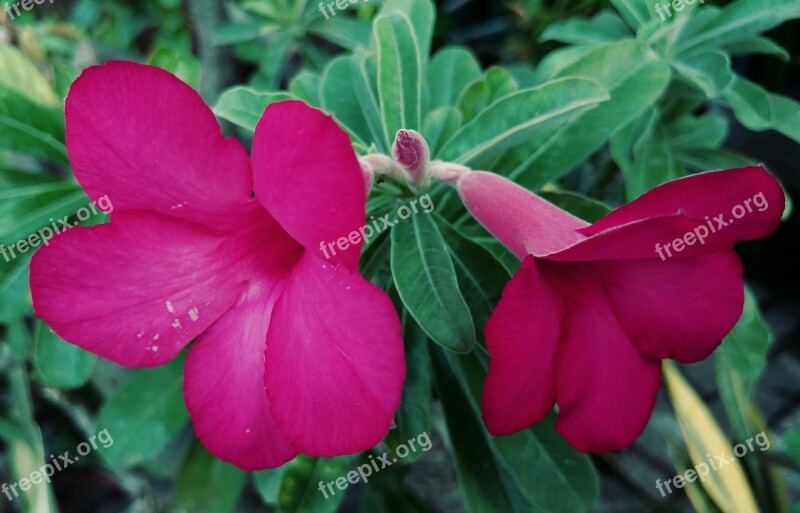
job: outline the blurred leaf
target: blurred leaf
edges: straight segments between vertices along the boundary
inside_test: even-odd
[[[392,227],[391,234],[392,247],[391,266],[395,284],[403,302],[419,325],[433,341],[452,351],[469,352],[474,344],[476,336],[470,311],[458,287],[454,266],[438,228],[430,215],[416,214],[409,220]]]
[[[607,42],[633,36],[629,27],[617,14],[607,10],[602,10],[591,19],[576,17],[557,22],[548,26],[539,38],[540,41],[557,41],[570,44],[589,44]]]
[[[278,504],[278,496],[281,483],[286,470],[286,464],[276,469],[264,470],[253,473],[254,480],[256,489],[266,504],[274,506]]]
[[[196,57],[182,53],[166,47],[161,47],[154,52],[148,60],[148,64],[155,65],[172,73],[196,90],[199,90],[201,73],[200,62]]]
[[[343,16],[339,16],[333,20],[320,19],[308,26],[308,32],[317,35],[342,47],[348,50],[353,50],[359,46],[367,46],[371,35],[371,28],[369,24],[357,19]]]
[[[35,357],[34,361],[36,369],[46,383],[52,386],[66,389],[82,387],[90,378],[97,357],[65,341],[57,335],[42,321],[38,321],[36,325],[35,344]]]
[[[736,40],[748,39],[777,26],[786,21],[800,17],[800,4],[795,0],[738,0],[729,4],[721,10],[711,23],[704,23],[696,28],[692,27],[692,37],[687,37],[676,45],[676,52],[686,52],[700,48],[719,47]]]
[[[6,43],[0,43],[0,90],[6,90],[20,95],[33,103],[46,107],[58,108],[62,103],[56,96],[47,80],[24,54],[14,47]]]
[[[237,86],[227,90],[221,96],[213,110],[215,115],[249,131],[254,132],[257,124],[261,118],[267,106],[275,102],[292,99],[290,95],[280,92],[260,92],[248,87]]]
[[[708,458],[707,454],[714,455],[725,455],[727,462],[724,467],[712,472],[700,483],[724,513],[759,513],[758,508],[740,463],[734,456],[733,448],[703,401],[680,373],[672,362],[664,361],[663,368],[665,381],[678,422],[684,437],[691,460],[695,462],[703,462]]]
[[[611,4],[616,8],[631,28],[636,29],[640,26],[652,20],[652,17],[647,4],[638,0],[611,0]]]
[[[60,109],[42,106],[28,100],[21,94],[0,87],[0,147],[18,152],[64,164],[68,162],[64,140],[64,122],[63,113]]]
[[[316,458],[300,455],[285,465],[285,472],[279,493],[279,505],[278,512],[283,513],[335,513],[344,498],[346,490],[342,491],[334,483],[333,487],[333,494],[326,488],[327,499],[319,487],[320,482],[323,487],[328,483],[346,477],[350,469],[355,456],[351,455],[332,458]],[[347,486],[356,486],[349,482]]]
[[[234,509],[244,488],[247,476],[245,472],[212,456],[199,442],[195,439],[176,481],[176,501],[178,506],[186,511],[194,513],[229,513]]]
[[[114,440],[114,444],[102,452],[107,461],[116,466],[129,467],[148,461],[157,456],[173,438],[188,422],[188,413],[183,402],[182,389],[183,377],[182,373],[183,357],[179,356],[165,366],[138,371],[121,386],[113,392],[100,409],[95,423],[98,430],[107,429]]]

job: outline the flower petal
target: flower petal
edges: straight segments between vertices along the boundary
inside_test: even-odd
[[[621,261],[601,262],[595,265],[596,275],[601,277],[625,331],[642,351],[651,357],[659,359],[670,358],[685,363],[700,361],[710,355],[736,323],[742,313],[744,300],[741,262],[733,251],[727,251],[690,259],[675,259],[667,262],[653,261]]]
[[[185,367],[184,396],[197,436],[212,454],[245,470],[254,470],[279,467],[298,453],[284,438],[269,412],[270,404],[264,389],[264,371],[263,356],[271,313],[281,289],[280,283],[252,285],[240,303],[220,319],[194,343],[188,354]]]
[[[366,220],[364,175],[348,136],[336,123],[333,118],[299,101],[283,101],[268,106],[255,131],[252,153],[256,197],[292,236],[310,251],[322,257],[321,244],[334,243],[364,226]],[[334,251],[331,260],[344,265],[353,270],[357,269],[362,241],[349,243],[346,251]]]
[[[32,259],[30,280],[35,312],[63,338],[82,348],[125,366],[156,366],[171,360],[189,341],[201,333],[232,306],[245,285],[233,266],[231,239],[216,234],[204,226],[150,213],[141,211],[117,213],[110,224],[87,227],[74,227],[51,240],[48,247],[41,248]]]
[[[562,264],[543,262],[539,268],[548,281],[558,290],[564,290],[568,302],[562,327],[562,335],[556,355],[556,398],[559,408],[556,430],[572,445],[581,451],[597,453],[619,450],[631,444],[645,427],[652,411],[660,382],[660,361],[645,356],[634,345],[616,317],[608,297],[590,269],[580,264]]]
[[[662,260],[691,258],[731,249],[734,243],[725,234],[695,231],[707,226],[699,221],[678,215],[639,220],[598,233],[551,254],[541,255],[542,259],[564,262],[621,259],[649,259]],[[681,242],[681,251],[673,251],[675,242]],[[700,241],[698,234],[708,235]],[[684,240],[692,240],[692,245],[685,244]],[[685,239],[690,234],[693,239]]]
[[[491,359],[488,373],[482,393],[482,406],[483,418],[489,431],[494,435],[507,435],[526,428],[539,421],[552,410],[555,403],[555,386],[554,365],[557,343],[560,331],[561,311],[559,298],[539,274],[534,257],[525,257],[520,269],[504,289],[502,298],[486,324],[485,330],[487,345]]]
[[[591,235],[641,219],[679,214],[698,220],[701,224],[724,213],[723,219],[729,226],[724,227],[725,236],[735,241],[751,240],[766,237],[777,227],[784,211],[785,197],[778,181],[761,165],[736,169],[701,173],[668,182],[644,194],[632,202],[615,210],[591,226],[581,231],[586,235]],[[742,217],[734,220],[733,209],[739,206],[745,209],[736,212]]]
[[[66,101],[66,140],[69,157],[77,179],[94,201],[107,195],[116,212],[137,209],[148,210],[213,226],[235,222],[231,217],[240,212],[241,205],[249,202],[252,186],[247,153],[237,140],[224,138],[213,114],[194,90],[171,74],[156,67],[127,62],[113,61],[104,65],[90,67],[73,83]]]
[[[293,272],[275,307],[267,338],[265,382],[267,393],[272,402],[271,412],[284,435],[295,448],[305,454],[327,457],[366,450],[381,441],[390,427],[394,413],[399,404],[405,372],[404,352],[400,323],[393,305],[385,293],[359,275],[343,267],[333,265],[307,252]]]
[[[564,211],[504,177],[489,172],[466,172],[457,179],[457,188],[466,207],[477,220],[515,254],[521,259],[530,254],[537,256],[554,252],[585,238],[576,231],[590,225],[586,222]]]

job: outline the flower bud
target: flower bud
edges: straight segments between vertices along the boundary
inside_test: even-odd
[[[429,180],[430,176],[430,152],[429,147],[422,135],[413,130],[398,130],[396,138],[392,147],[392,156],[397,163],[403,170],[407,180],[413,187],[420,188],[425,186]]]

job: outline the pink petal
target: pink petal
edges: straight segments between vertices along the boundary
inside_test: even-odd
[[[273,306],[281,289],[281,283],[254,283],[239,304],[217,321],[190,349],[185,366],[184,395],[198,438],[213,455],[246,470],[254,470],[277,467],[294,457],[298,453],[284,438],[269,412],[270,404],[263,386],[264,367],[263,358],[267,331]]]
[[[660,381],[660,361],[645,356],[634,345],[618,320],[607,296],[591,271],[580,264],[561,264],[542,262],[540,270],[551,285],[558,289],[568,301],[566,316],[562,324],[562,335],[556,356],[556,397],[559,408],[556,430],[566,438],[569,443],[581,451],[598,453],[619,450],[631,444],[645,427],[652,411]]]
[[[507,435],[526,428],[539,421],[552,410],[555,403],[554,359],[560,330],[561,312],[560,300],[538,273],[534,257],[525,257],[520,269],[504,289],[502,298],[486,324],[485,333],[491,361],[482,396],[483,419],[492,435]]]
[[[768,236],[777,226],[784,211],[785,201],[784,193],[776,179],[769,174],[762,165],[737,169],[701,173],[672,181],[655,188],[632,202],[615,210],[582,232],[587,235],[596,234],[610,228],[646,218],[678,214],[698,220],[702,223],[724,213],[723,222],[735,221],[723,228],[725,236],[735,241],[758,239]],[[741,219],[735,219],[732,211],[739,205],[745,210],[736,210]]]
[[[392,303],[385,293],[356,273],[306,253],[293,272],[275,307],[267,338],[265,381],[267,393],[272,402],[271,413],[286,438],[298,451],[309,455],[328,457],[366,450],[381,441],[390,427],[394,413],[400,402],[402,385],[405,375],[404,351],[399,320]]]
[[[578,261],[622,259],[654,259],[660,262],[675,259],[691,258],[727,250],[733,247],[733,241],[723,233],[712,234],[707,230],[708,237],[704,237],[702,243],[696,234],[704,234],[700,230],[708,225],[680,215],[645,219],[614,227],[584,239],[570,246],[550,254],[540,256],[544,259],[563,262]],[[681,252],[663,249],[666,244],[673,244],[679,239],[692,241],[691,246],[682,241]],[[686,239],[688,233],[695,239]]]
[[[727,251],[690,259],[674,259],[667,262],[655,261],[621,261],[599,262],[593,268],[604,284],[604,288],[611,298],[618,316],[626,332],[640,349],[650,357],[659,359],[670,358],[686,363],[699,361],[708,357],[737,322],[742,313],[744,298],[741,261],[733,251]]]
[[[156,67],[126,62],[116,61],[86,69],[73,84],[66,101],[66,139],[69,156],[77,179],[94,201],[107,194],[115,212],[137,209],[149,210],[213,226],[232,223],[231,216],[240,212],[242,205],[249,202],[252,186],[247,153],[237,140],[224,138],[213,114],[194,90],[171,74]]]
[[[364,225],[366,220],[365,205],[366,198],[364,176],[347,134],[330,117],[300,101],[283,101],[268,106],[255,131],[252,152],[256,197],[294,238],[310,251],[321,257],[326,258],[319,246],[341,240],[344,250],[334,247],[330,259],[353,270],[357,269],[362,241],[354,236],[351,242],[345,239]]]
[[[138,210],[116,214],[112,223],[90,227],[75,227],[51,240],[48,246],[37,251],[31,262],[31,287],[35,312],[63,338],[80,347],[125,366],[156,366],[169,361],[191,340],[202,332],[231,307],[245,287],[247,268],[236,264],[254,249],[245,242],[252,235],[238,234],[222,237],[204,226]],[[253,222],[253,231],[262,225]]]
[[[475,218],[507,247],[521,259],[529,254],[538,255],[551,253],[570,245],[584,238],[576,230],[587,227],[587,223],[571,215],[509,180],[496,174],[485,172],[469,172],[461,175],[457,182],[457,188],[466,207]]]

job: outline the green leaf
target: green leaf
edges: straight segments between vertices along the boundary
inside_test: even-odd
[[[790,60],[791,56],[788,50],[766,37],[757,36],[750,39],[734,41],[724,46],[723,50],[733,56],[758,54],[765,55],[769,55],[777,57],[781,60],[787,62]]]
[[[453,107],[462,92],[469,83],[481,76],[481,66],[470,50],[460,47],[449,46],[436,53],[428,67],[426,76],[427,94],[427,109],[432,111],[441,107]]]
[[[430,432],[431,428],[430,412],[432,388],[430,362],[428,352],[428,337],[410,315],[407,310],[403,310],[403,337],[405,344],[406,378],[403,387],[401,403],[395,416],[396,429],[390,430],[386,441],[394,453],[398,446],[421,434]],[[407,463],[411,463],[422,457],[424,451],[412,451],[403,459]]]
[[[454,266],[441,235],[432,217],[428,215],[416,214],[408,221],[397,224],[391,230],[391,267],[396,287],[403,303],[420,326],[433,341],[452,351],[467,352],[473,348],[476,336],[470,311],[458,287]]]
[[[474,80],[463,89],[457,100],[456,105],[462,116],[462,122],[466,124],[491,105],[502,98],[509,95],[518,90],[518,86],[511,74],[503,68],[493,67],[486,71],[484,75]]]
[[[436,384],[443,406],[457,467],[457,473],[466,497],[468,509],[473,512],[492,511],[520,511],[577,513],[590,510],[598,501],[599,489],[597,476],[589,458],[568,445],[554,430],[552,415],[532,428],[510,436],[493,438],[486,431],[480,418],[480,393],[486,370],[485,359],[475,353],[462,356],[444,353],[434,348],[430,352],[434,363]]]
[[[536,146],[540,140],[545,140],[553,136],[560,127],[573,121],[588,110],[609,98],[603,87],[592,81],[583,79],[566,78],[549,82],[532,89],[523,90],[503,98],[493,104],[460,129],[440,152],[440,158],[469,166],[475,163],[497,155],[518,144]]]
[[[435,158],[438,154],[441,147],[449,141],[458,130],[462,124],[461,115],[458,110],[452,107],[442,107],[433,111],[428,114],[423,125],[422,133],[429,146],[431,155]]]
[[[414,31],[415,37],[419,50],[420,62],[424,64],[429,58],[435,18],[435,8],[431,0],[385,0],[384,4],[380,12],[381,16],[389,15],[394,13],[401,14],[409,20]]]
[[[546,28],[540,37],[539,41],[557,41],[569,44],[593,44],[622,39],[633,35],[627,24],[616,14],[607,10],[601,10],[591,19],[576,17],[553,23]]]
[[[276,469],[264,470],[253,473],[255,486],[262,499],[266,504],[274,506],[278,504],[278,496],[281,483],[287,467],[284,465]]]
[[[290,82],[288,86],[288,90],[291,96],[301,100],[314,107],[321,107],[322,103],[320,96],[320,87],[321,77],[317,74],[308,71],[304,71],[297,74]]]
[[[601,202],[571,191],[542,191],[537,194],[548,201],[573,215],[591,223],[595,222],[611,212],[612,208]]]
[[[176,503],[182,510],[194,513],[227,513],[232,512],[240,497],[246,482],[247,474],[241,470],[212,456],[199,442],[195,440],[176,480]]]
[[[369,140],[369,129],[362,113],[359,100],[355,93],[352,83],[352,65],[350,56],[342,56],[330,61],[323,73],[320,88],[320,95],[323,109],[334,114],[336,120],[360,143]]]
[[[344,498],[345,491],[340,490],[334,483],[332,496],[330,489],[326,488],[327,499],[317,485],[322,481],[323,487],[327,483],[346,477],[354,459],[353,455],[330,458],[316,458],[300,455],[285,465],[285,473],[279,491],[279,513],[335,513]]]
[[[159,368],[141,370],[130,377],[126,382],[113,392],[100,409],[96,422],[97,429],[107,429],[114,440],[114,444],[102,452],[107,461],[113,465],[123,467],[130,467],[150,460],[157,456],[173,438],[188,422],[188,413],[183,402],[182,389],[183,377],[182,373],[183,357],[178,357],[168,364]]]
[[[755,382],[761,375],[766,367],[768,350],[771,343],[771,335],[766,323],[750,290],[746,288],[744,308],[741,318],[723,341],[718,352],[718,357],[724,360],[725,364],[740,375],[744,379],[749,382]]]
[[[437,219],[438,225],[454,264],[459,286],[474,318],[475,329],[479,339],[483,341],[483,330],[487,320],[500,299],[503,289],[511,277],[500,261],[487,249],[462,234],[442,219]]]
[[[21,95],[32,103],[46,107],[58,108],[63,104],[56,96],[47,80],[24,54],[10,44],[0,42],[0,88]]]
[[[85,384],[91,376],[96,357],[76,346],[68,343],[55,334],[44,322],[38,320],[35,337],[35,368],[43,380],[49,385],[65,389],[76,388]]]
[[[260,92],[248,87],[238,86],[227,90],[221,96],[213,110],[215,115],[249,131],[254,132],[257,124],[268,105],[280,101],[292,99],[290,95],[280,92]]]
[[[419,48],[409,19],[399,14],[379,17],[375,22],[374,28],[378,51],[378,94],[385,139],[388,144],[392,142],[397,131],[401,129],[419,130],[421,117],[421,77],[422,71]]]
[[[378,79],[377,58],[368,54],[362,49],[358,49],[353,56],[352,67],[352,82],[355,94],[359,101],[363,115],[369,127],[372,137],[371,141],[375,144],[380,152],[388,154],[391,143],[388,139],[383,125],[379,95],[376,86]]]
[[[736,77],[734,81],[724,95],[724,100],[730,105],[739,121],[746,127],[754,131],[760,131],[773,129],[800,143],[800,103],[786,97],[770,93],[758,85],[740,77]]]
[[[633,200],[651,189],[668,181],[684,176],[686,172],[680,163],[676,160],[667,144],[667,137],[663,129],[658,122],[658,111],[652,107],[638,119],[612,137],[611,142],[611,150],[613,158],[621,168],[625,184],[626,196],[627,200]]]
[[[371,28],[369,24],[363,21],[352,18],[342,16],[338,17],[334,20],[326,20],[322,18],[308,26],[308,32],[312,33],[332,42],[341,47],[351,51],[360,46],[367,46],[371,35]]]
[[[605,145],[610,137],[640,115],[661,96],[670,81],[670,67],[643,44],[635,41],[625,41],[597,46],[570,65],[557,72],[562,76],[586,76],[598,81],[612,95],[610,100],[584,113],[526,153],[522,151],[512,160],[503,165],[514,166],[508,176],[527,188],[537,190],[544,184],[568,173]]]
[[[20,93],[6,89],[0,87],[0,148],[28,154],[32,156],[50,160],[64,164],[68,163],[66,148],[64,144],[64,118],[63,111],[59,108],[45,107],[31,101]]]
[[[433,346],[431,350],[437,392],[443,407],[451,451],[468,513],[502,512],[506,513],[541,512],[530,504],[508,474],[508,471],[497,462],[491,440],[486,432],[479,415],[462,390],[444,352]]]
[[[154,52],[148,60],[148,64],[155,65],[172,73],[195,89],[199,89],[201,70],[200,61],[194,56],[165,47],[161,47]]]
[[[689,82],[700,90],[710,99],[716,98],[724,93],[734,80],[730,59],[728,55],[719,51],[709,51],[695,54],[680,56],[672,63],[676,70]]]
[[[640,26],[647,23],[653,19],[649,9],[648,4],[639,0],[611,0],[612,4],[631,28],[636,29]]]
[[[676,45],[676,52],[686,52],[700,48],[719,47],[734,41],[748,39],[773,28],[786,21],[800,17],[800,4],[795,0],[737,0],[724,7],[713,21],[693,31],[693,35],[683,40]]]

